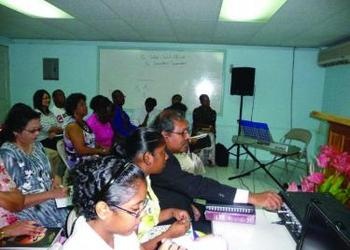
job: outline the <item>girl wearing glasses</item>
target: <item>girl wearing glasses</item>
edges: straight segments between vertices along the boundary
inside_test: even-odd
[[[186,211],[174,208],[160,209],[159,201],[152,189],[150,183],[150,179],[147,175],[161,173],[164,167],[167,156],[165,149],[165,143],[161,134],[156,130],[149,128],[138,128],[131,136],[126,139],[125,152],[128,158],[133,161],[136,165],[140,167],[147,177],[148,187],[148,193],[149,201],[146,209],[138,229],[138,235],[144,249],[156,249],[157,245],[165,238],[169,239],[178,237],[184,235],[188,230],[190,226],[190,217]],[[150,240],[148,240],[148,232],[159,223],[170,220],[171,218],[173,220],[168,222],[173,224],[164,232]]]
[[[140,222],[140,218],[147,202],[146,196],[147,190],[145,178],[144,174],[138,167],[131,163],[126,163],[126,161],[112,156],[100,158],[92,160],[88,160],[77,166],[73,171],[74,184],[73,203],[79,216],[75,223],[72,235],[68,239],[63,246],[63,250],[80,249],[94,249],[101,250],[108,249],[129,250],[140,249],[140,245],[135,232]]]
[[[60,186],[53,186],[52,181],[51,166],[41,143],[36,141],[38,135],[40,130],[40,114],[36,112],[28,106],[22,103],[16,103],[10,110],[6,118],[3,129],[0,133],[0,157],[2,158],[7,171],[19,190],[25,195],[24,204],[24,209],[17,214],[21,220],[32,220],[37,222],[46,227],[62,227],[65,223],[68,210],[64,208],[58,209],[54,199],[67,196],[67,189]]]

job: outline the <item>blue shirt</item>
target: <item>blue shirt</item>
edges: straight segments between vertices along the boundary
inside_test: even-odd
[[[112,125],[114,130],[117,135],[124,137],[128,137],[131,133],[137,129],[137,127],[130,122],[130,119],[127,113],[123,110],[121,106],[115,106],[114,116],[112,121]]]

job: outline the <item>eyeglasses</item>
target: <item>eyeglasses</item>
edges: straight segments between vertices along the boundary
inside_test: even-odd
[[[136,212],[131,211],[129,210],[116,205],[110,205],[110,207],[119,209],[123,211],[136,218],[139,218],[147,206],[149,199],[147,198],[142,202],[144,203],[141,203],[139,210]]]
[[[189,135],[189,131],[190,130],[186,129],[185,130],[181,132],[171,131],[169,132],[171,133],[180,135],[184,137],[187,135]]]
[[[23,130],[29,133],[33,134],[37,132],[40,132],[42,128],[41,127],[39,128],[29,129],[25,129]]]

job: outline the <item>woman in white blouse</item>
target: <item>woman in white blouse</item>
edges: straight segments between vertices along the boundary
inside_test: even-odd
[[[41,89],[36,91],[33,97],[33,106],[35,110],[41,114],[40,119],[41,126],[41,130],[37,139],[37,140],[41,142],[44,147],[49,148],[56,151],[56,144],[59,139],[63,139],[62,138],[63,129],[58,125],[55,115],[51,112],[49,108],[51,100],[50,94],[44,89]]]
[[[133,164],[117,158],[113,156],[106,156],[108,157],[87,160],[73,169],[74,184],[73,201],[78,217],[74,225],[73,232],[63,246],[63,250],[82,249],[88,249],[109,250],[113,249],[124,250],[140,250],[140,244],[135,233],[139,223],[142,214],[147,202],[146,196],[147,190],[145,177],[141,169]]]

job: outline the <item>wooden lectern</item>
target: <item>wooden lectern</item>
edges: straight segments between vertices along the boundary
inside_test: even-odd
[[[322,120],[327,121],[329,124],[328,139],[328,145],[332,146],[340,152],[349,152],[350,154],[350,118],[343,117],[330,114],[316,111],[312,111],[310,114],[311,117]]]

